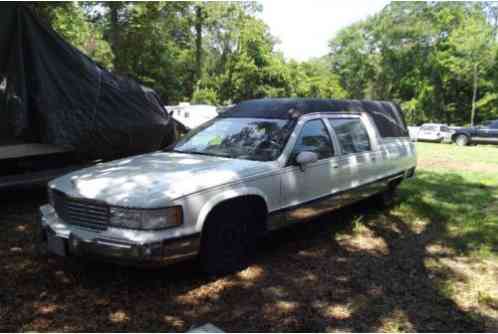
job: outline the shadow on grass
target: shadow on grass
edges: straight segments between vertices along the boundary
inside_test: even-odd
[[[27,245],[32,239],[34,216],[36,200],[22,204],[17,202],[1,202],[0,232],[3,238],[0,244],[0,289],[0,330],[13,331],[184,331],[195,325],[211,322],[228,331],[376,331],[380,330],[466,332],[482,331],[484,318],[463,309],[444,293],[433,278],[433,273],[426,265],[426,259],[436,256],[454,256],[450,253],[429,254],[427,249],[430,244],[441,242],[460,253],[474,252],[479,242],[494,244],[495,227],[486,225],[470,228],[473,219],[491,204],[497,189],[468,181],[455,174],[423,173],[402,187],[399,206],[392,211],[376,208],[372,201],[346,208],[309,223],[297,225],[271,235],[263,244],[254,264],[246,270],[220,278],[201,275],[193,263],[184,263],[158,270],[139,270],[98,263],[64,260],[51,257],[40,257]],[[462,224],[469,232],[455,235],[452,230]],[[421,227],[414,223],[423,219],[426,223]],[[455,272],[447,272],[448,277],[457,276]],[[351,223],[362,216],[361,223]]]
[[[444,244],[460,254],[467,255],[471,252],[481,252],[498,254],[498,185],[488,186],[479,182],[470,182],[458,174],[446,173],[447,174],[422,172],[415,182],[407,182],[404,186],[400,198],[403,207],[413,212],[413,218],[425,218],[438,228],[438,236]]]

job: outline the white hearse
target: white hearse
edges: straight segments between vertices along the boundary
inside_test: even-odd
[[[63,256],[83,255],[136,264],[169,263],[197,256],[203,268],[211,274],[232,271],[246,264],[258,238],[267,232],[295,222],[307,220],[345,205],[376,195],[381,203],[389,203],[397,186],[405,179],[414,175],[416,164],[415,148],[409,137],[400,109],[390,102],[321,100],[315,99],[264,99],[241,102],[188,134],[167,150],[127,158],[90,167],[56,179],[49,184],[49,204],[40,207],[42,234],[50,252]]]

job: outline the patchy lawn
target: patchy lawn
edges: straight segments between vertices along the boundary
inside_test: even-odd
[[[45,200],[43,191],[20,191],[2,194],[0,211],[0,331],[183,331],[209,321],[228,331],[477,331],[498,331],[498,147],[461,147],[437,144],[418,144],[420,169],[415,180],[404,183],[400,191],[398,204],[390,210],[380,210],[372,203],[361,203],[310,223],[273,234],[262,246],[253,266],[238,273],[219,278],[211,278],[200,274],[191,262],[157,270],[138,270],[96,263],[66,261],[53,257],[37,256],[33,245],[36,234],[36,207]],[[484,164],[485,168],[471,167],[467,166],[477,162]]]

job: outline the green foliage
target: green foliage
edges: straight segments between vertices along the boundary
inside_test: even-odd
[[[101,32],[95,30],[86,19],[83,9],[76,3],[70,3],[62,7],[56,7],[52,12],[51,22],[54,29],[60,33],[63,37],[81,50],[87,55],[94,60],[105,67],[112,68],[113,55],[109,44],[104,40]]]
[[[432,121],[463,125],[470,122],[473,109],[477,123],[492,118],[498,118],[497,90],[498,82],[498,51],[496,38],[498,29],[498,6],[492,3],[420,2],[392,2],[377,14],[343,29],[330,40],[330,55],[303,62],[287,60],[274,48],[278,41],[270,34],[268,26],[258,17],[262,6],[255,2],[86,2],[74,3],[56,2],[49,5],[37,3],[32,7],[63,36],[95,60],[119,73],[133,77],[156,90],[167,104],[193,100],[198,103],[228,104],[251,98],[272,97],[362,98],[393,100],[401,104],[410,125]]]
[[[101,31],[88,20],[84,8],[77,3],[71,2],[54,2],[50,4],[39,2],[32,5],[34,12],[41,17],[43,21],[49,24],[60,34],[73,45],[100,64],[111,69],[113,65],[113,54],[109,45],[104,39]]]
[[[340,99],[348,97],[349,95],[340,83],[339,76],[330,70],[330,57],[321,57],[323,58],[313,59],[307,62],[299,63],[291,62],[290,66],[291,70],[291,86],[293,90],[292,96],[299,96],[319,98],[333,98]]]
[[[195,91],[194,92],[192,98],[192,103],[197,104],[206,104],[217,105],[218,103],[218,97],[217,93],[214,89],[210,88],[202,88]]]
[[[476,119],[481,120],[498,116],[494,101],[497,68],[494,66],[496,58],[496,18],[494,6],[477,3],[393,2],[387,6],[379,13],[362,22],[346,27],[329,42],[332,60],[332,70],[339,75],[339,80],[350,98],[390,99],[399,102],[405,109],[409,124],[418,124],[429,121],[462,124],[470,122],[473,101],[478,109]]]
[[[332,68],[333,72],[338,74],[339,78],[341,84],[347,92],[348,97],[359,99],[365,97],[369,80],[374,70],[372,62],[376,58],[367,56],[370,54],[369,46],[366,39],[367,30],[364,22],[360,22],[340,31],[334,39],[329,42],[332,61]]]
[[[196,103],[227,104],[253,98],[299,96],[304,97],[343,98],[348,96],[337,75],[330,70],[330,59],[326,57],[301,63],[285,60],[282,54],[275,51],[276,40],[270,33],[268,27],[257,15],[262,9],[260,4],[253,2],[169,2],[147,3],[121,2],[84,2],[80,3],[57,3],[53,6],[47,6],[41,3],[36,5],[36,11],[69,41],[95,60],[119,73],[133,77],[158,91],[165,103],[170,104],[191,100]]]

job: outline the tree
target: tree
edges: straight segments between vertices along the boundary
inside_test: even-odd
[[[67,40],[97,62],[107,67],[112,67],[113,61],[113,54],[108,43],[104,39],[102,33],[90,22],[87,19],[84,8],[77,3],[67,2],[56,2],[48,5],[44,3],[36,3],[32,7],[36,14],[40,16],[42,20],[50,25]]]
[[[204,13],[203,8],[199,3],[195,7],[195,28],[196,42],[195,46],[196,52],[196,62],[195,66],[196,78],[195,77],[196,83],[202,79],[202,75],[203,63],[202,65],[203,57],[203,45],[202,40],[203,30],[204,18],[205,14]]]
[[[353,98],[360,99],[364,97],[367,89],[368,81],[373,72],[373,67],[371,63],[372,58],[369,57],[370,51],[370,47],[365,35],[365,22],[360,22],[349,27],[342,29],[335,38],[331,40],[329,44],[330,50],[330,56],[332,60],[331,70],[339,75],[341,84],[347,92],[349,98]]]
[[[480,77],[492,64],[494,60],[493,56],[495,45],[495,41],[493,37],[493,30],[486,21],[481,13],[474,13],[466,17],[462,25],[453,31],[449,37],[449,43],[455,52],[450,58],[450,65],[451,69],[455,74],[472,81],[472,96],[470,125],[474,125],[476,109],[476,104]]]
[[[399,103],[405,108],[408,121],[413,125],[429,121],[461,124],[487,118],[497,118],[498,56],[497,40],[498,20],[498,6],[492,2],[479,3],[431,2],[392,2],[378,13],[339,31],[329,42],[330,52],[328,56],[302,62],[288,61],[275,48],[278,41],[259,17],[262,6],[255,2],[151,2],[147,3],[125,2],[92,2],[68,3],[59,2],[48,5],[37,3],[30,5],[64,37],[91,57],[120,74],[130,76],[155,89],[167,104],[187,101],[228,104],[250,98],[275,97],[367,98],[392,100]]]
[[[393,2],[377,14],[343,29],[330,42],[332,69],[338,76],[340,82],[350,97],[358,98],[389,99],[400,103],[408,109],[409,121],[417,124],[429,121],[453,123],[463,123],[469,118],[475,121],[475,111],[478,106],[482,114],[491,117],[497,113],[494,106],[497,68],[493,65],[496,58],[496,26],[495,5],[490,3],[483,4],[477,3]]]

